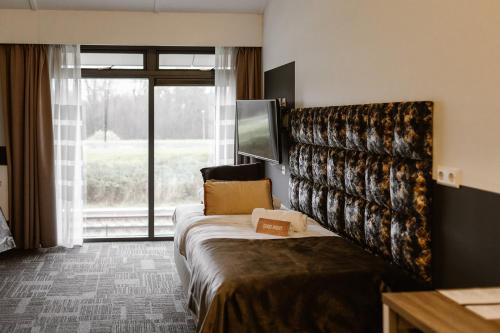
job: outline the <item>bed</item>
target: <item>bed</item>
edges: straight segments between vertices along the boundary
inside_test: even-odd
[[[192,251],[201,247],[201,243],[207,240],[214,239],[244,239],[249,240],[282,239],[282,237],[265,234],[256,233],[251,220],[251,215],[219,215],[205,216],[203,213],[203,204],[194,204],[190,205],[184,205],[177,207],[174,213],[173,219],[175,226],[175,231],[174,244],[176,261],[182,272],[181,277],[182,282],[187,291],[189,286],[190,274],[190,265],[186,260],[193,257]],[[300,233],[292,233],[289,238],[320,237],[331,237],[338,236],[333,232],[328,230],[312,219],[309,219],[307,231]]]
[[[177,207],[174,217],[176,227],[174,244],[176,265],[189,297],[189,307],[197,317],[197,332],[379,332],[381,328],[381,308],[380,295],[382,291],[425,289],[431,285],[430,266],[431,261],[429,224],[430,178],[432,148],[432,102],[410,102],[302,109],[293,110],[290,115],[290,133],[292,143],[290,149],[290,201],[292,208],[311,216],[307,232],[295,234],[286,238],[255,233],[249,215],[203,216],[203,204]]]

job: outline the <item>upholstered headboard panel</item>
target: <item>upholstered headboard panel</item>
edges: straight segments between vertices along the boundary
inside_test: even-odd
[[[374,254],[379,255],[403,268],[422,280],[431,282],[430,266],[431,262],[430,235],[430,195],[432,160],[432,102],[404,102],[398,103],[375,104],[296,109],[291,111],[289,119],[290,123],[291,146],[289,155],[291,175],[290,180],[290,200],[292,208],[307,214],[328,228],[350,239]]]

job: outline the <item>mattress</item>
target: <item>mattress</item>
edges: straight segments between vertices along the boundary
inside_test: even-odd
[[[175,211],[173,217],[173,221],[175,225],[175,232],[174,243],[180,254],[189,260],[189,256],[192,251],[197,245],[206,240],[223,238],[232,239],[273,239],[294,238],[317,237],[334,237],[339,235],[326,229],[312,219],[308,219],[308,226],[306,232],[293,232],[287,237],[276,236],[265,234],[256,233],[251,221],[251,215],[217,215],[205,216],[203,212],[203,204],[179,205]]]

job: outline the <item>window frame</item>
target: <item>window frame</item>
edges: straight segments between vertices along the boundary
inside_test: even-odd
[[[79,48],[81,53],[143,53],[143,69],[82,69],[82,78],[146,78],[154,80],[154,86],[190,86],[215,86],[215,70],[179,69],[159,69],[159,54],[215,54],[215,47],[166,47],[138,46],[110,46],[88,45],[83,45]]]
[[[103,69],[81,69],[81,77],[84,79],[88,78],[103,79],[121,78],[124,79],[137,78],[148,79],[149,83],[148,88],[148,236],[144,237],[123,238],[85,238],[84,242],[142,241],[146,240],[151,241],[156,241],[173,240],[173,236],[155,236],[154,231],[154,219],[155,215],[154,208],[154,131],[155,127],[154,118],[155,113],[154,106],[154,86],[215,86],[215,69],[209,71],[194,69],[185,70],[165,69],[159,69],[159,55],[168,53],[181,54],[215,54],[215,47],[195,47],[173,46],[117,46],[83,45],[79,47],[81,53],[143,53],[143,69],[111,69],[107,68]]]

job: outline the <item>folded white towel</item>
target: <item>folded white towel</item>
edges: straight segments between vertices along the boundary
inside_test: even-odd
[[[252,223],[255,229],[257,225],[260,218],[272,219],[277,220],[286,221],[291,223],[290,228],[290,232],[305,232],[307,229],[308,219],[307,215],[297,211],[289,210],[272,210],[261,208],[255,208],[252,213]]]

